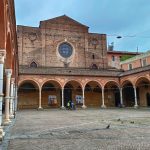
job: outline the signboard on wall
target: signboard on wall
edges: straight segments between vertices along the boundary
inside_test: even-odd
[[[48,105],[56,105],[57,103],[57,99],[56,95],[49,95],[48,98]]]
[[[83,102],[83,97],[81,95],[77,95],[75,96],[76,102],[76,104],[82,104]]]

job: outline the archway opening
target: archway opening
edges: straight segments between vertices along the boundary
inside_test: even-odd
[[[123,102],[126,107],[133,107],[135,104],[135,100],[134,89],[132,83],[129,81],[125,81],[127,82],[124,82],[122,90],[123,95],[122,93],[123,97]]]
[[[88,107],[100,107],[102,104],[102,92],[101,87],[98,82],[94,81],[91,81],[87,83],[85,87],[85,105]]]
[[[150,83],[148,79],[146,78],[139,78],[136,83],[137,90],[137,94],[138,104],[140,106],[150,106],[149,95],[148,94],[150,91]]]
[[[76,106],[77,107],[81,107],[83,103],[82,94],[82,88],[80,84],[81,83],[79,83],[76,81],[69,81],[64,87],[64,105],[66,108],[68,101],[72,101]]]
[[[120,107],[121,106],[120,99],[120,93],[119,88],[116,82],[112,81],[111,81],[107,83],[104,88],[105,98],[105,105],[108,107]]]
[[[21,109],[34,108],[38,108],[39,100],[39,89],[37,85],[35,85],[37,84],[31,81],[26,81],[20,85],[18,91],[18,108]]]
[[[41,100],[41,104],[43,108],[57,108],[61,106],[61,88],[60,84],[55,81],[47,81],[47,82],[43,84],[42,88],[42,92],[41,96],[42,96]]]
[[[150,107],[150,93],[148,93],[146,94],[147,102],[147,106]]]

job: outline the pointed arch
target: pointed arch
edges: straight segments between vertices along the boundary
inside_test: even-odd
[[[34,61],[32,61],[29,66],[31,68],[37,68],[38,66],[38,64]]]

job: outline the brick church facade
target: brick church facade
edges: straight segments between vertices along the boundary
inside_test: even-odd
[[[150,93],[149,80],[150,82],[149,65],[124,72],[124,70],[117,69],[113,69],[108,66],[107,41],[105,34],[89,33],[88,27],[76,21],[66,15],[62,16],[40,22],[39,27],[35,27],[17,26],[18,49],[19,63],[18,100],[18,108],[53,108],[66,107],[67,102],[70,100],[74,101],[77,107],[87,108],[88,107],[117,107],[124,106],[129,107],[150,106]]]

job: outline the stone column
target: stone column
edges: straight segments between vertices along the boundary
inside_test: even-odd
[[[123,102],[122,89],[121,87],[120,90],[120,104],[122,108],[124,106]]]
[[[15,113],[16,113],[18,104],[18,88],[16,84],[15,86],[15,95],[14,108]]]
[[[65,108],[64,105],[64,88],[62,88],[62,103],[61,108],[64,109]]]
[[[85,106],[85,89],[83,87],[82,91],[83,101],[82,109],[83,107],[84,109],[88,107]]]
[[[11,86],[10,99],[10,118],[14,118],[13,104],[14,102],[13,103],[14,99],[14,83],[15,79],[13,77],[11,80]]]
[[[41,88],[39,88],[39,105],[38,109],[42,109],[41,102],[41,91],[42,93]]]
[[[10,123],[9,114],[9,107],[10,93],[10,83],[12,72],[12,70],[10,69],[5,69],[6,77],[6,88],[5,103],[5,112],[4,125],[8,125]]]
[[[6,52],[5,50],[0,50],[0,139],[1,141],[4,135],[4,134],[1,124],[2,126],[2,110],[3,96],[3,74],[4,70],[3,72],[4,68],[4,60]]]
[[[106,108],[104,100],[104,88],[102,86],[102,104],[101,108]]]
[[[136,86],[133,87],[134,89],[135,100],[135,104],[134,107],[137,108],[138,107],[137,100],[137,95],[136,90]]]
[[[13,108],[12,106],[14,116],[15,118],[15,85],[14,83],[13,90]]]

